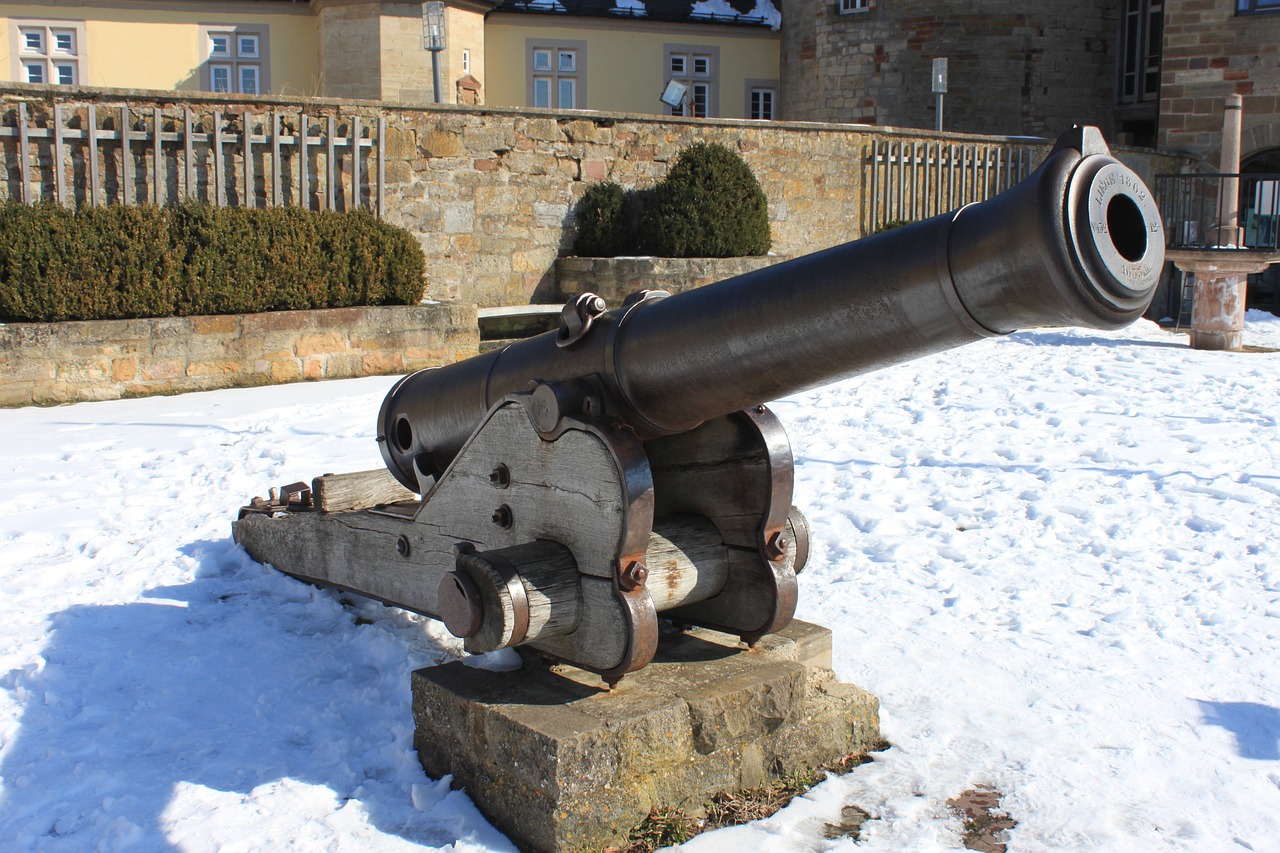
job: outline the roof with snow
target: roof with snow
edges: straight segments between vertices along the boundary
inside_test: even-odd
[[[524,13],[596,17],[643,18],[656,21],[767,26],[777,30],[780,24],[780,12],[771,0],[673,0],[501,0],[496,11]]]

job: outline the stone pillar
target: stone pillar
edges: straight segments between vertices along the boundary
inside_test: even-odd
[[[1225,247],[1241,247],[1243,240],[1239,220],[1239,178],[1243,97],[1233,93],[1227,97],[1224,110],[1223,129],[1219,170],[1222,175],[1230,175],[1222,182],[1219,200],[1219,232],[1215,244]]]

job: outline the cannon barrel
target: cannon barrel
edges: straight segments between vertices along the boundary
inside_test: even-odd
[[[441,474],[494,403],[540,384],[547,407],[622,420],[644,440],[686,431],[709,419],[821,385],[1016,329],[1069,325],[1115,329],[1138,319],[1150,302],[1164,262],[1163,229],[1155,202],[1139,177],[1113,157],[1096,129],[1077,127],[1061,137],[1043,164],[1024,181],[994,198],[939,216],[669,297],[651,293],[606,313],[592,296],[569,303],[562,328],[447,367],[416,372],[401,379],[387,395],[379,413],[378,440],[389,470],[404,485],[418,491],[418,474]]]

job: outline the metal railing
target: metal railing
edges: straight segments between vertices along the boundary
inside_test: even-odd
[[[916,221],[944,213],[969,203],[986,200],[1022,180],[1041,162],[1051,147],[1046,143],[989,145],[874,140],[867,149],[867,192],[863,234],[873,234],[888,223]]]
[[[1181,249],[1203,249],[1219,251],[1277,251],[1280,247],[1280,174],[1212,174],[1208,175],[1158,175],[1155,180],[1154,192],[1165,226],[1167,247]],[[1234,227],[1226,227],[1233,217],[1235,221]]]
[[[0,133],[8,197],[28,204],[43,200],[71,206],[147,203],[162,205],[193,199],[219,206],[290,206],[334,210],[365,209],[382,217],[385,194],[384,118],[363,125],[359,116],[316,115],[300,112],[207,111],[148,109],[55,101],[47,110],[21,101],[0,115]]]

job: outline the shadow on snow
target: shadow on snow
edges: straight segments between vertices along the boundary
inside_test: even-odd
[[[1235,736],[1238,753],[1242,758],[1273,761],[1280,760],[1280,709],[1255,702],[1217,702],[1197,700],[1205,724],[1221,727],[1229,731]]]
[[[14,694],[25,710],[18,736],[9,743],[0,770],[5,785],[0,807],[0,836],[31,849],[57,838],[70,849],[126,844],[149,849],[171,849],[174,818],[163,818],[180,783],[247,796],[264,785],[287,779],[326,788],[334,794],[330,814],[357,800],[377,830],[422,844],[443,845],[468,836],[496,848],[510,848],[463,794],[429,783],[412,750],[409,644],[395,633],[422,629],[388,616],[355,629],[356,615],[335,597],[262,568],[228,540],[194,542],[182,550],[199,561],[198,577],[189,584],[148,591],[149,601],[107,606],[72,606],[54,615],[42,662],[0,675],[0,685]]]

